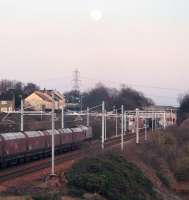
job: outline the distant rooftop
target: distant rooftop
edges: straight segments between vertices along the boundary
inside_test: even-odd
[[[145,110],[176,110],[179,108],[172,106],[165,106],[156,105],[152,106],[148,106],[142,108]]]

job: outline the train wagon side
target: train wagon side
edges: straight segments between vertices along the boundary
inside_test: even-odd
[[[84,141],[86,137],[85,134],[82,129],[78,127],[79,128],[71,128],[72,132],[72,139],[74,144],[78,144],[78,145],[83,141]]]
[[[66,151],[72,148],[73,139],[72,138],[72,130],[68,128],[64,129],[59,129],[59,130],[61,137],[61,144],[65,151]]]
[[[60,134],[58,130],[55,130],[54,132],[54,136],[55,146],[60,146],[61,144],[61,139]],[[46,130],[48,131],[44,131],[48,134],[48,140],[51,148],[52,144],[52,130]]]
[[[38,155],[43,153],[45,148],[46,148],[45,134],[43,132],[39,131],[25,131],[24,134],[26,135],[27,141],[27,156],[31,156],[34,155],[32,156]]]
[[[50,147],[51,149],[52,144],[51,140],[52,142],[52,140],[51,136],[47,130],[42,131],[40,132],[44,132],[43,133],[45,136],[45,140],[46,144],[45,151],[49,151]]]
[[[52,143],[52,130],[45,130],[47,131],[42,131],[46,134],[47,142],[47,147],[46,145],[47,151],[51,151]],[[61,145],[61,138],[60,134],[58,130],[55,130],[54,133],[55,150],[59,150]]]
[[[24,158],[25,153],[27,150],[27,140],[25,135],[21,132],[18,132],[14,133],[5,133],[1,134],[1,136],[3,140],[3,151],[4,153],[3,162],[16,161],[21,158]]]
[[[83,131],[85,133],[85,137],[87,139],[85,140],[92,139],[92,128],[91,127],[83,126],[81,125],[80,127]]]
[[[16,164],[20,161],[26,161],[31,159],[29,158],[39,158],[48,156],[51,154],[52,140],[52,130],[47,130],[43,131],[28,131],[22,132],[4,133],[0,134],[0,166],[4,167],[10,164]],[[92,128],[83,126],[82,127],[61,129],[55,130],[54,134],[55,138],[55,152],[60,153],[64,151],[68,151],[79,147],[82,142],[92,137]]]
[[[72,130],[68,128],[64,129],[60,129],[59,131],[61,134],[61,145],[68,145],[72,144],[73,140],[72,142]]]

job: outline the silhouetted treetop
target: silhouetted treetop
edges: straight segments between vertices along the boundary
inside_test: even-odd
[[[0,83],[0,99],[3,100],[11,100],[15,99],[15,104],[17,109],[20,105],[20,101],[21,95],[24,98],[28,96],[34,92],[35,91],[40,89],[40,87],[33,83],[29,83],[25,84],[19,81],[11,80],[1,80]]]
[[[87,106],[92,107],[101,104],[103,100],[104,101],[106,102],[106,107],[108,110],[112,110],[114,106],[115,107],[120,108],[122,104],[123,105],[124,105],[126,109],[130,109],[141,108],[147,106],[153,105],[154,104],[152,100],[146,97],[140,92],[128,87],[122,87],[120,91],[114,88],[109,88],[99,83],[96,87],[82,94],[82,102],[85,109]]]

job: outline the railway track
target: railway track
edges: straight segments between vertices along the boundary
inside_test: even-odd
[[[121,135],[116,136],[118,137],[114,137],[106,141],[105,142],[105,147],[116,144],[120,142],[121,142]],[[130,134],[125,134],[124,137],[124,141],[127,141],[136,137],[135,134],[134,134],[128,133]]]
[[[49,159],[50,160],[43,162],[45,161],[38,163],[38,162],[30,166],[25,167],[21,167],[16,170],[13,171],[13,170],[6,172],[5,171],[2,175],[0,172],[0,183],[20,177],[34,173],[38,171],[42,170],[51,166],[51,160]],[[55,165],[56,165],[62,162],[68,161],[73,159],[81,153],[77,151],[78,152],[72,152],[72,154],[65,154],[64,157],[56,158],[55,161]]]
[[[51,160],[49,157],[48,159],[37,161],[36,162],[21,166],[18,166],[12,169],[13,168],[11,168],[7,170],[3,170],[0,174],[0,183],[2,183],[6,181],[12,180],[16,178],[25,176],[50,167],[51,165]],[[69,152],[55,157],[55,165],[57,165],[67,161],[70,161],[76,159],[85,157],[87,155],[84,155],[86,151],[86,149],[80,149],[80,150]],[[109,148],[119,144],[121,139],[120,135],[119,137],[113,138],[105,142],[105,150],[108,150]],[[124,142],[128,141],[134,138],[135,138],[135,134],[128,134],[124,136]],[[98,143],[92,143],[96,145]]]

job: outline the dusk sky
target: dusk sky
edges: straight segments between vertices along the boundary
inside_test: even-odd
[[[177,105],[177,96],[189,90],[189,0],[69,0],[0,0],[0,79],[14,79],[26,82],[34,82],[38,84],[42,87],[51,88],[55,88],[61,91],[66,91],[72,88],[72,73],[75,68],[79,69],[81,76],[82,84],[81,86],[82,90],[93,87],[95,83],[100,81],[108,86],[119,88],[122,83],[141,91],[149,97],[153,98],[157,104],[170,105]]]

